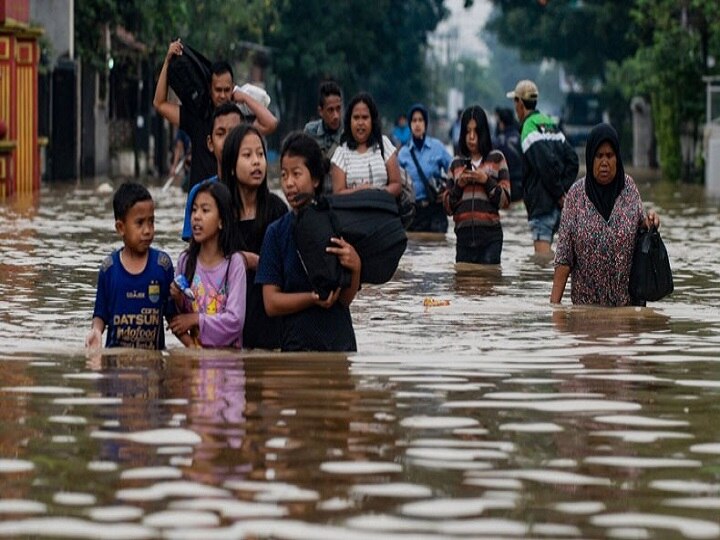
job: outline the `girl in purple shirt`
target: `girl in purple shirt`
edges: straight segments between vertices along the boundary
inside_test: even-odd
[[[191,214],[192,236],[188,249],[179,256],[176,273],[184,275],[190,285],[193,297],[186,296],[174,282],[171,286],[171,294],[181,313],[172,322],[170,326],[174,334],[187,346],[242,348],[246,303],[246,265],[242,254],[233,251],[237,227],[231,208],[230,192],[224,184],[216,182],[206,182],[198,190],[193,201]]]

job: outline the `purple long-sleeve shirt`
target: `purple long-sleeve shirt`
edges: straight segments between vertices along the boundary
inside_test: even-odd
[[[246,267],[244,259],[239,253],[234,253],[230,260],[224,260],[213,268],[206,268],[198,261],[191,285],[196,300],[183,299],[182,312],[190,313],[195,312],[199,313],[199,339],[202,347],[230,347],[241,348],[246,307]],[[187,260],[187,253],[183,252],[178,259],[176,275],[184,272]]]

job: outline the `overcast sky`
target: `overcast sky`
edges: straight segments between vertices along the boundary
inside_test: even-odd
[[[486,63],[487,48],[478,35],[479,32],[484,25],[492,9],[492,4],[487,0],[475,0],[473,6],[467,10],[463,8],[464,0],[446,0],[445,5],[451,12],[450,16],[439,24],[436,33],[441,35],[456,27],[459,35],[458,46],[460,55],[475,56],[480,63]]]

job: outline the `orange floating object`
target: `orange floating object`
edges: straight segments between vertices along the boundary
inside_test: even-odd
[[[425,307],[429,307],[450,306],[450,300],[437,299],[427,297],[423,299],[423,304]]]

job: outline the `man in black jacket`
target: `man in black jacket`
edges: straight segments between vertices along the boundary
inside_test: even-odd
[[[579,167],[579,159],[574,149],[567,141],[552,119],[536,109],[539,92],[534,82],[527,80],[520,80],[514,90],[507,93],[507,97],[514,100],[515,111],[521,124],[521,145],[523,154],[524,174],[523,186],[525,203],[534,244],[535,253],[541,255],[552,255],[551,246],[554,234],[557,230],[566,193],[576,180]]]

